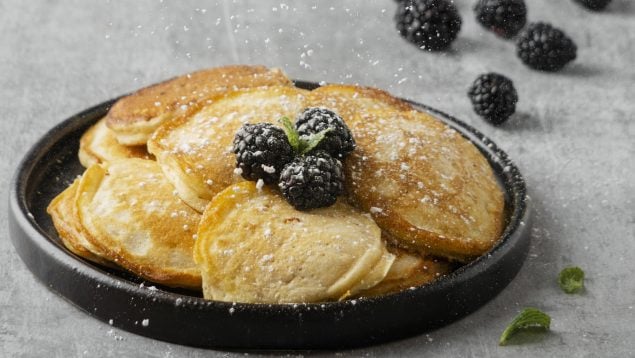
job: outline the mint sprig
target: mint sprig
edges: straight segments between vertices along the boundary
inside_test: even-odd
[[[287,117],[281,117],[279,121],[288,139],[289,143],[295,152],[300,155],[304,155],[312,150],[325,138],[326,134],[332,130],[332,128],[328,128],[317,133],[306,136],[300,136],[291,120]]]
[[[570,294],[575,293],[583,289],[584,285],[584,271],[580,268],[575,266],[565,268],[561,271],[558,278],[558,282],[561,288],[565,293]]]
[[[287,137],[289,143],[296,153],[300,145],[300,137],[295,127],[291,121],[288,117],[282,117],[278,120],[281,125]]]
[[[503,346],[507,344],[509,338],[520,331],[534,329],[548,331],[550,328],[551,319],[549,315],[535,308],[525,308],[522,312],[518,314],[502,333],[499,340],[499,345]]]

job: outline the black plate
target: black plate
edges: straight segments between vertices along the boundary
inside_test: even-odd
[[[476,310],[495,296],[515,277],[526,257],[529,245],[529,204],[524,182],[517,168],[495,144],[469,125],[430,107],[412,102],[418,109],[431,113],[461,133],[478,147],[488,159],[506,194],[507,224],[501,241],[488,253],[431,284],[380,297],[319,304],[245,304],[203,300],[197,292],[179,291],[164,287],[155,288],[124,272],[101,267],[74,255],[62,245],[45,209],[51,199],[66,188],[83,170],[77,159],[79,136],[92,124],[107,113],[114,99],[84,111],[60,123],[36,143],[21,162],[11,184],[10,203],[10,235],[17,252],[34,275],[49,288],[92,316],[119,328],[148,337],[180,344],[203,347],[251,349],[339,349],[374,344],[417,334],[448,324]],[[296,86],[309,89],[316,88],[317,84],[297,81]]]

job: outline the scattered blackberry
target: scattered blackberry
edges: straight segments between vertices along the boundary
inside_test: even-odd
[[[456,38],[461,27],[462,21],[460,16],[453,2],[446,0],[404,0],[399,2],[397,12],[395,16],[397,31],[408,41],[418,46],[421,50],[436,51],[446,49]]]
[[[611,1],[612,0],[574,0],[574,1],[591,10],[595,11],[599,11],[604,9]]]
[[[293,150],[284,131],[268,123],[259,123],[257,124],[245,124],[237,131],[233,143],[233,151],[236,155],[237,162],[236,167],[240,169],[242,177],[251,181],[256,181],[261,178],[266,183],[273,183],[277,182],[282,168],[293,159]]]
[[[517,41],[517,54],[522,61],[528,66],[536,70],[549,71],[557,71],[564,67],[567,63],[575,59],[577,48],[574,42],[562,31],[546,23],[539,22],[530,24],[520,35]]]
[[[518,100],[518,96],[511,80],[505,76],[495,73],[489,73],[478,76],[467,93],[471,100],[475,112],[480,116],[484,118],[494,125],[499,125],[506,121],[515,111],[515,107]]]
[[[315,134],[327,129],[331,129],[313,150],[325,150],[334,157],[342,159],[355,149],[356,144],[349,129],[346,125],[341,117],[334,112],[325,108],[313,107],[305,109],[299,116],[295,124],[297,130],[299,135],[305,137]]]
[[[340,161],[332,157],[326,151],[318,151],[302,156],[298,156],[290,163],[285,166],[280,176],[279,187],[283,195],[290,204],[299,210],[305,210],[322,207],[326,207],[335,203],[338,196],[343,192],[344,184],[344,177],[342,169],[342,165]]]
[[[499,36],[506,38],[510,38],[516,35],[523,27],[526,23],[527,15],[527,9],[524,0],[478,0],[474,8],[478,22],[486,28],[492,31]]]

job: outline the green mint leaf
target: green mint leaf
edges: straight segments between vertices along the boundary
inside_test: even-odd
[[[318,133],[305,137],[300,137],[300,147],[299,154],[303,155],[309,152],[313,149],[323,140],[327,133],[331,131],[333,128],[328,128],[323,130]]]
[[[503,346],[507,344],[509,338],[520,331],[531,329],[540,329],[546,331],[550,329],[551,320],[550,316],[535,308],[525,308],[522,312],[518,314],[502,333],[499,340],[499,345]]]
[[[581,268],[577,267],[567,267],[562,270],[559,275],[558,282],[562,290],[568,294],[571,294],[579,291],[583,289],[584,285],[584,272]]]
[[[291,146],[297,154],[300,152],[301,141],[298,133],[294,125],[288,117],[281,117],[278,122],[281,124],[284,131]]]

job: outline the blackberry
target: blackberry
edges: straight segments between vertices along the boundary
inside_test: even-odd
[[[345,158],[349,153],[355,149],[356,145],[350,130],[339,115],[328,109],[316,107],[311,107],[306,109],[298,116],[295,126],[297,131],[300,136],[305,137],[315,134],[327,129],[331,129],[313,150],[325,150],[334,157],[341,159]]]
[[[510,38],[514,36],[523,28],[526,23],[527,15],[527,9],[524,0],[478,0],[474,8],[477,20],[482,26],[492,31],[499,36],[506,38]]]
[[[501,124],[507,120],[515,111],[515,107],[518,100],[518,96],[511,80],[505,76],[495,73],[487,73],[477,77],[468,92],[468,95],[472,103],[475,112],[479,115],[495,125]]]
[[[536,70],[549,71],[557,71],[561,69],[569,62],[575,59],[577,48],[574,42],[562,31],[546,23],[539,22],[530,24],[520,35],[517,41],[517,54],[522,61],[528,66]]]
[[[251,181],[256,181],[261,178],[266,183],[273,183],[277,182],[282,168],[293,159],[294,153],[285,133],[283,130],[268,123],[260,123],[256,124],[244,124],[236,133],[233,143],[233,151],[236,155],[237,162],[236,167],[240,169],[242,177]]]
[[[453,2],[446,0],[404,0],[399,2],[397,12],[395,16],[396,26],[401,36],[421,49],[429,51],[437,51],[446,49],[456,38],[461,27],[462,21],[460,16]]]
[[[574,0],[574,1],[591,10],[595,11],[599,11],[604,9],[611,1],[612,0]]]
[[[343,192],[344,184],[344,177],[341,162],[334,158],[324,151],[317,151],[310,154],[296,157],[295,159],[284,167],[280,176],[279,187],[283,195],[290,204],[299,210],[306,210],[316,208],[329,206],[335,203],[338,196]]]

